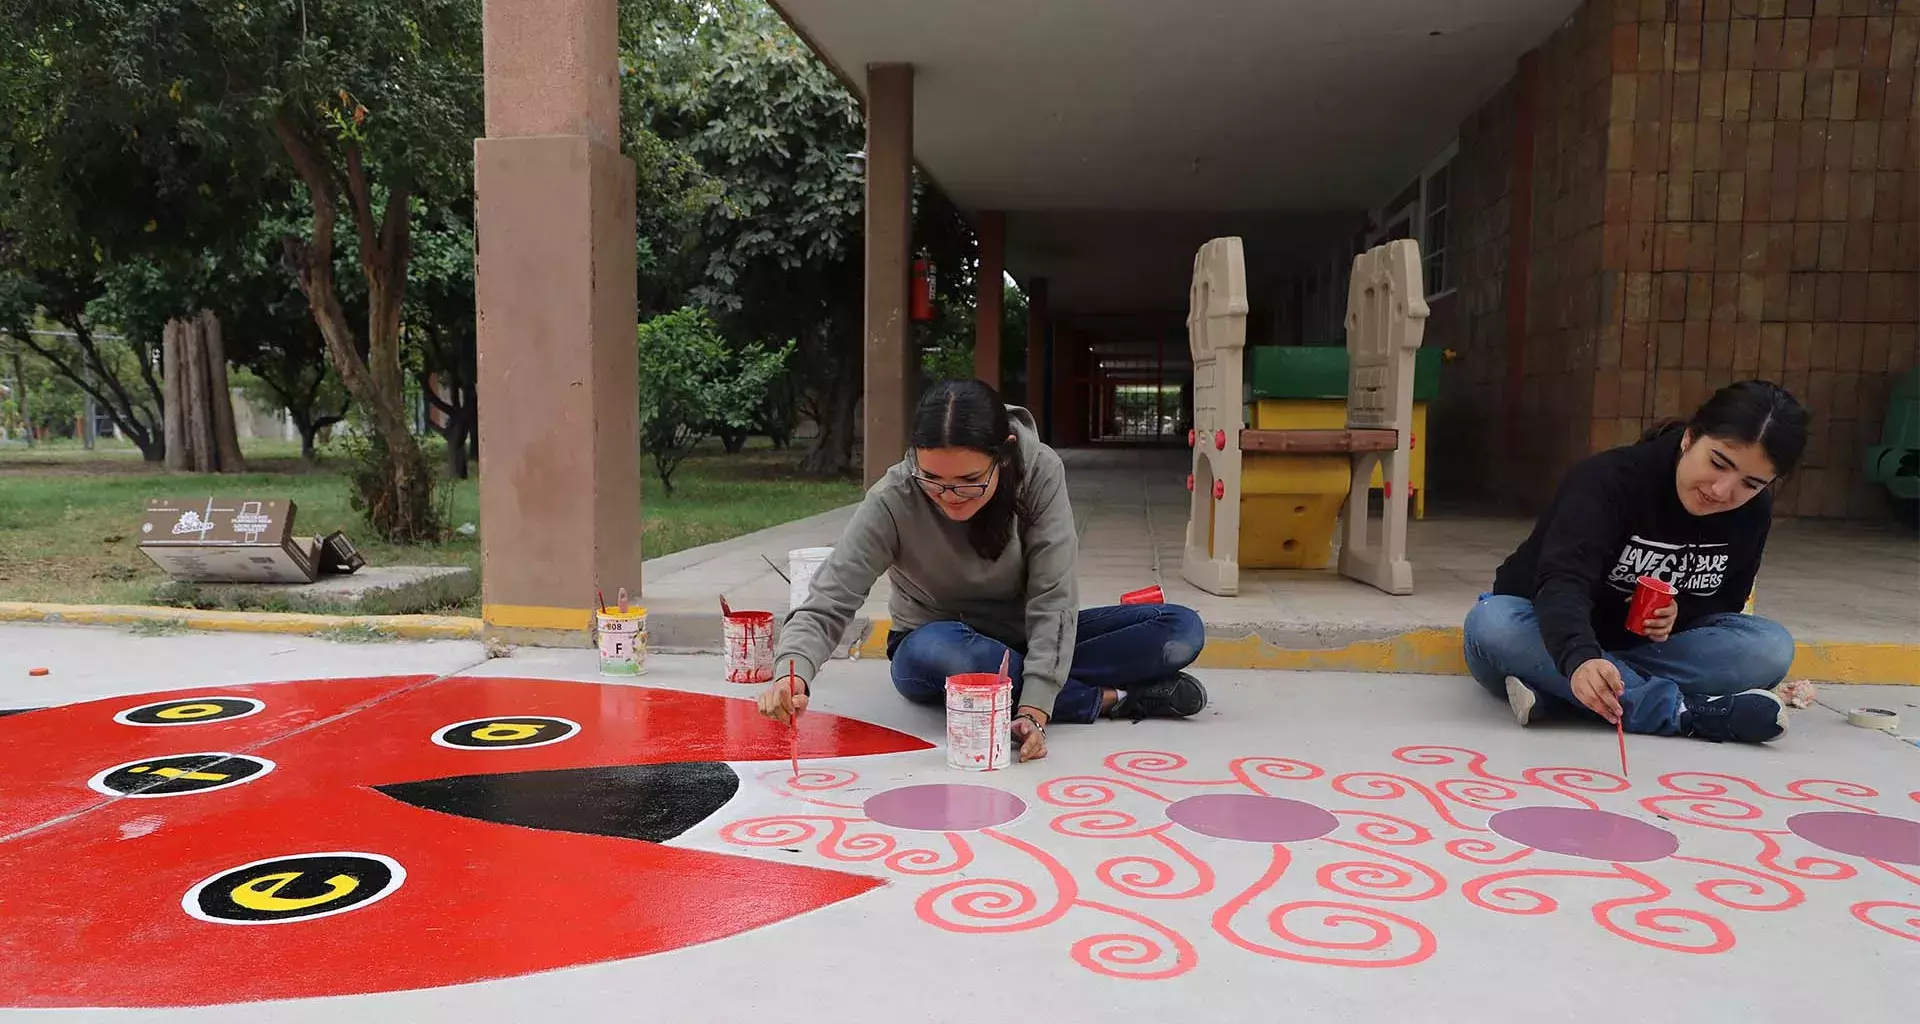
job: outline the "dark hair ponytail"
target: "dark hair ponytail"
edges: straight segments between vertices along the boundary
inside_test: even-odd
[[[1751,380],[1725,386],[1708,399],[1688,421],[1668,420],[1655,425],[1642,438],[1643,443],[1684,429],[1694,437],[1713,437],[1745,444],[1760,444],[1781,478],[1795,470],[1804,452],[1808,436],[1809,415],[1791,393],[1769,381]]]
[[[914,415],[909,443],[915,449],[964,448],[988,454],[999,468],[995,492],[983,508],[967,521],[969,542],[977,554],[988,560],[998,560],[1010,540],[1019,514],[1019,495],[1025,474],[1017,442],[1010,439],[1012,429],[1005,404],[993,388],[979,380],[945,380],[932,385],[921,398]]]

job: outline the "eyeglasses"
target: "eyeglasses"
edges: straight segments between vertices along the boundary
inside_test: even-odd
[[[978,483],[948,484],[933,480],[920,475],[916,461],[914,465],[913,479],[934,499],[943,499],[948,494],[952,494],[962,501],[975,500],[985,495],[991,486],[998,467],[998,462],[990,467],[987,480]]]

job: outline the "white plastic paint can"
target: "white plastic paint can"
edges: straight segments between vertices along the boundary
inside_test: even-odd
[[[946,681],[947,759],[949,767],[966,771],[989,771],[1007,767],[1011,756],[1012,679],[992,672],[949,676]]]
[[[637,675],[644,671],[644,664],[647,651],[647,612],[645,608],[632,608],[624,613],[612,610],[596,612],[596,631],[601,673],[605,675]]]
[[[819,569],[833,551],[833,547],[812,547],[790,550],[788,556],[789,560],[788,571],[790,585],[789,610],[797,608],[804,603],[809,594],[812,582]]]

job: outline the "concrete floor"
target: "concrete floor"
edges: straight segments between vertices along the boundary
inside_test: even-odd
[[[940,713],[899,701],[875,661],[834,663],[821,680],[793,779],[784,732],[753,717],[711,657],[655,657],[637,684],[598,679],[586,651],[523,651],[493,662],[468,643],[338,645],[318,640],[194,635],[142,638],[102,629],[0,625],[0,708],[48,708],[1,718],[0,865],[20,883],[0,891],[0,1004],[137,1007],[42,1010],[32,1019],[140,1021],[703,1021],[1250,1020],[1274,1014],[1337,1020],[1507,1021],[1617,1019],[1623,994],[1635,1021],[1894,1020],[1911,1017],[1911,968],[1920,945],[1920,748],[1848,725],[1828,706],[1797,712],[1785,738],[1762,748],[1633,736],[1625,782],[1613,733],[1571,724],[1522,730],[1467,679],[1211,672],[1214,706],[1193,721],[1057,727],[1048,759],[985,774],[945,768]],[[539,815],[580,822],[596,798],[565,782],[524,786],[523,770],[673,770],[725,763],[738,789],[665,841],[554,831]],[[262,928],[188,917],[192,881],[272,913],[309,914],[313,881],[282,872],[245,880],[228,869],[314,850],[389,855],[406,873],[389,898]],[[208,749],[276,761],[258,781],[163,800],[88,795],[88,774],[141,758]],[[1025,804],[1014,819],[899,823],[867,799],[921,785],[980,786]],[[130,728],[111,716],[168,697],[216,698],[248,683],[322,678],[333,683],[239,690],[265,705],[256,715],[182,728]],[[579,732],[524,750],[465,750],[443,723],[533,715],[576,721]],[[458,814],[366,787],[463,775],[492,797]],[[635,786],[619,825],[638,829],[713,795],[699,786]],[[1850,687],[1824,696],[1920,714],[1920,690]],[[232,1006],[236,994],[298,984],[351,994]],[[1806,812],[1840,813],[1855,839],[1819,834]],[[919,805],[935,817],[964,809],[950,799]],[[69,802],[23,824],[22,806]],[[418,987],[423,976],[477,979]]]
[[[1328,571],[1242,571],[1241,595],[1227,599],[1203,592],[1182,580],[1180,570],[1188,513],[1183,450],[1067,450],[1071,499],[1081,526],[1080,594],[1084,605],[1113,603],[1126,591],[1159,582],[1169,601],[1196,608],[1215,635],[1256,632],[1288,647],[1332,647],[1428,627],[1457,628],[1479,594],[1490,588],[1495,569],[1532,529],[1528,520],[1458,516],[1431,509],[1427,520],[1410,523],[1409,543],[1416,593],[1396,598]],[[1920,637],[1920,541],[1894,524],[1783,520],[1775,526],[1757,586],[1756,611],[1785,624],[1801,641],[1909,643]],[[787,585],[766,560],[785,568],[787,550],[832,544],[852,512],[850,507],[717,544],[646,561],[645,600],[653,614],[709,613],[721,588],[736,608],[787,609]],[[863,617],[885,616],[888,590],[884,578],[863,610]]]

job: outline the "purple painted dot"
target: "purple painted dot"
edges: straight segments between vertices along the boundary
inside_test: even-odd
[[[1217,838],[1262,843],[1284,843],[1311,840],[1332,832],[1339,825],[1334,815],[1315,805],[1291,799],[1244,794],[1212,794],[1186,798],[1167,807],[1167,818],[1192,831]]]
[[[1020,816],[1026,809],[1025,803],[1011,793],[985,786],[958,784],[929,784],[899,788],[877,794],[864,802],[864,814],[875,822],[903,829],[929,831],[973,831],[1006,823]]]
[[[1881,861],[1920,866],[1920,821],[1891,816],[1849,811],[1823,811],[1798,814],[1788,819],[1787,825],[1790,831],[1811,843],[1835,852]]]
[[[1594,809],[1538,806],[1517,808],[1498,812],[1489,819],[1488,827],[1503,837],[1541,851],[1606,861],[1637,862],[1657,861],[1676,852],[1679,841],[1672,833],[1625,815]]]

